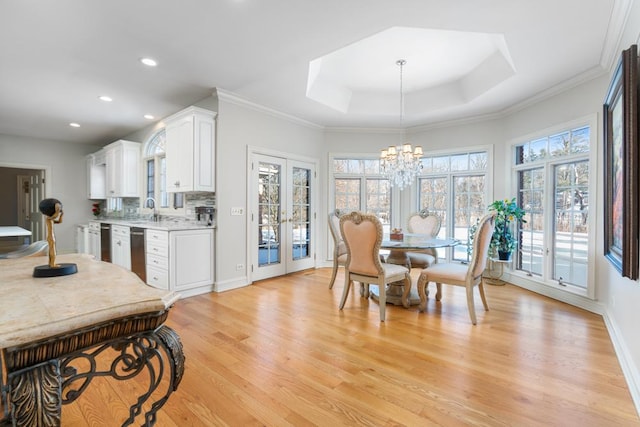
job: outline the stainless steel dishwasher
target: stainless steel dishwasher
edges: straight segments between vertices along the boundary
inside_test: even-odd
[[[100,232],[101,260],[105,262],[112,262],[111,259],[111,224],[105,223],[100,223]]]
[[[144,228],[132,227],[130,230],[131,263],[131,270],[141,278],[146,284],[146,265],[145,258],[146,254],[145,249],[145,233]]]

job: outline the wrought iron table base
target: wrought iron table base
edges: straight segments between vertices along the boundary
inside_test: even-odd
[[[95,377],[109,377],[119,380],[128,380],[146,371],[149,377],[149,384],[147,389],[130,408],[128,417],[122,425],[131,425],[142,414],[143,406],[148,409],[144,415],[144,426],[153,426],[156,421],[156,413],[166,402],[170,394],[177,389],[184,372],[184,356],[182,344],[176,332],[163,325],[139,332],[130,333],[137,329],[163,322],[166,317],[166,311],[149,316],[139,316],[119,320],[25,347],[4,350],[7,383],[2,385],[2,401],[5,413],[0,425],[46,427],[55,427],[61,424],[61,406],[75,401],[87,388]],[[106,368],[100,368],[97,358],[108,350],[115,351],[115,357]],[[164,390],[159,390],[166,369],[169,375],[164,394],[159,399],[154,397]],[[78,347],[84,342],[91,342],[92,346]],[[77,348],[73,351],[58,354],[68,348]],[[45,358],[50,355],[58,356],[51,358]],[[153,396],[156,401],[149,400]]]

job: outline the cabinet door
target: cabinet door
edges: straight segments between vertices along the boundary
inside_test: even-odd
[[[170,281],[172,288],[176,290],[187,289],[194,287],[213,284],[213,263],[214,259],[213,230],[186,230],[184,231],[174,231],[169,233],[170,245],[169,254],[170,252]]]
[[[106,179],[107,197],[140,197],[139,186],[140,164],[140,144],[127,141],[119,141],[106,147]]]
[[[179,119],[167,124],[166,131],[166,156],[167,160],[166,165],[166,184],[168,192],[180,192],[193,191],[194,144],[193,146],[194,130],[194,116],[188,116]]]
[[[86,157],[87,175],[87,198],[94,200],[106,199],[106,168],[104,163],[100,165],[96,164],[95,155],[90,155]]]
[[[119,197],[118,192],[117,185],[118,175],[117,154],[115,149],[111,149],[106,151],[105,155],[106,159],[106,192],[107,197]]]

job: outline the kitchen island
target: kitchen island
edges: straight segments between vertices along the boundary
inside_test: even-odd
[[[184,355],[179,336],[164,324],[171,306],[180,298],[176,293],[147,286],[134,274],[113,264],[97,261],[87,255],[70,254],[57,256],[59,261],[78,264],[78,273],[68,276],[45,278],[32,278],[34,266],[47,264],[47,257],[28,257],[11,260],[0,260],[0,347],[2,351],[2,370],[0,380],[4,418],[0,420],[0,425],[60,426],[61,405],[76,401],[94,377],[105,376],[121,380],[131,379],[145,371],[151,382],[146,391],[130,408],[130,415],[123,425],[142,422],[136,418],[143,417],[143,425],[154,425],[157,412],[180,383],[184,369]],[[113,355],[105,368],[99,362]]]

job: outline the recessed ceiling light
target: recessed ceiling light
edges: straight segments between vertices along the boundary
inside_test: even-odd
[[[70,124],[69,122],[69,126],[76,128],[79,128],[80,126],[81,125],[75,122],[71,122]]]
[[[147,66],[152,67],[158,66],[157,65],[157,61],[151,58],[142,58],[141,57],[140,62]]]
[[[103,96],[99,96],[99,99],[105,102],[112,102],[113,99],[111,97],[104,95]]]
[[[144,117],[145,119],[152,120],[155,118],[153,115],[149,114],[145,114]]]

